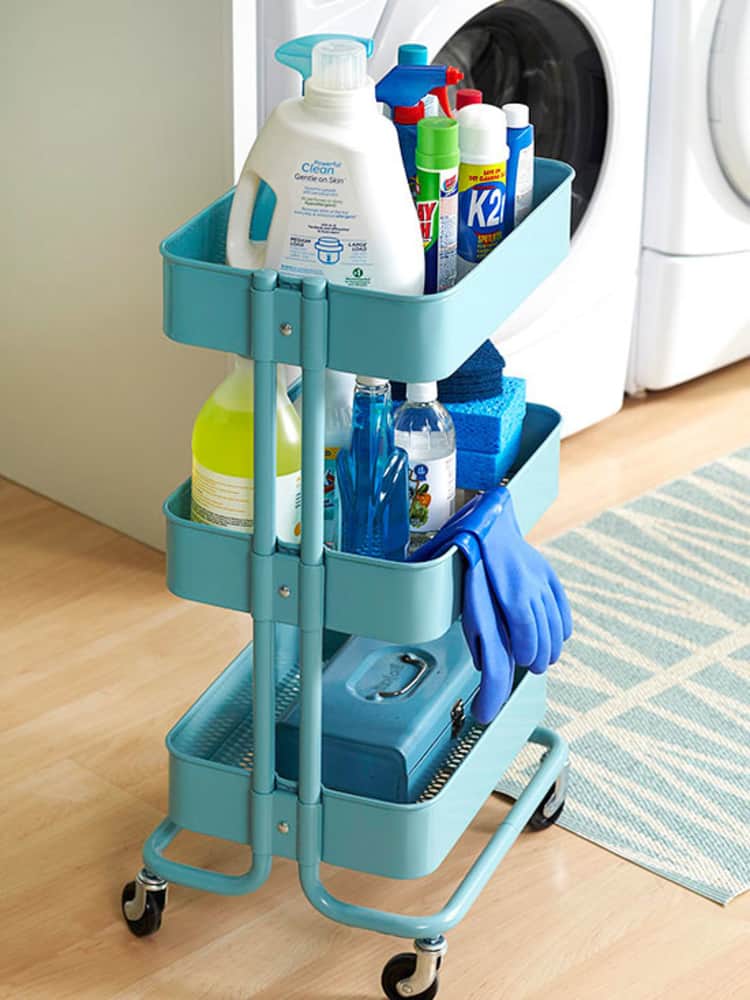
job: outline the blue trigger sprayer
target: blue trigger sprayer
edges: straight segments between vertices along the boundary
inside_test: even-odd
[[[412,60],[422,54],[410,52],[417,46],[402,46],[399,52],[399,65],[390,70],[376,86],[376,100],[389,106],[398,135],[402,158],[412,194],[416,191],[416,167],[415,158],[418,120],[426,116],[422,100],[430,94],[435,94],[445,115],[449,118],[453,117],[448,98],[447,87],[456,84],[463,79],[463,73],[457,68],[452,66],[423,64]]]
[[[367,58],[371,57],[374,50],[374,41],[370,38],[334,33],[322,33],[298,37],[283,44],[277,48],[274,54],[278,62],[300,73],[302,80],[303,94],[305,81],[309,78],[312,72],[312,50],[317,43],[330,40],[345,39],[358,41],[365,47]],[[276,198],[273,191],[265,182],[261,181],[250,225],[250,239],[261,243],[267,239],[269,227],[276,203]]]

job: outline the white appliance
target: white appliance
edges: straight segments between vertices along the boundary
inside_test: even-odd
[[[529,104],[536,129],[536,153],[564,160],[575,166],[572,249],[568,259],[507,322],[494,338],[506,359],[509,373],[527,378],[529,399],[546,402],[562,412],[567,435],[604,418],[621,407],[634,312],[640,236],[653,0],[631,0],[626,4],[603,0],[395,0],[257,0],[258,118],[262,122],[278,101],[299,92],[299,78],[274,62],[273,51],[284,41],[299,35],[332,31],[372,36],[377,44],[369,69],[376,80],[396,63],[398,45],[407,41],[425,44],[433,61],[457,64],[465,73],[464,85],[482,88],[486,101],[497,105],[516,100]]]
[[[655,9],[652,81],[639,302],[628,381],[628,391],[669,387],[750,355],[750,65],[750,0],[656,0]]]

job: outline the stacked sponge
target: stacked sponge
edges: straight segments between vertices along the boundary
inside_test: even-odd
[[[494,397],[457,403],[445,402],[455,424],[457,447],[457,486],[469,490],[487,490],[499,485],[510,469],[518,454],[526,406],[525,380],[506,376],[503,380],[502,392]]]

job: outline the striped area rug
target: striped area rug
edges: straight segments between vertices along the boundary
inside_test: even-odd
[[[723,904],[750,887],[750,451],[749,447],[604,514],[548,544],[544,549],[564,582],[574,610],[575,632],[560,663],[551,670],[547,725],[561,732],[571,745],[571,783],[560,825],[666,878]],[[530,749],[501,782],[502,791],[517,795],[535,762]]]

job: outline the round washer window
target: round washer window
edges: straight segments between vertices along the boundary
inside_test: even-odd
[[[528,104],[535,129],[536,155],[564,160],[576,169],[573,187],[572,226],[573,233],[582,220],[597,184],[605,153],[608,124],[608,94],[604,67],[594,39],[579,18],[570,10],[551,0],[500,0],[477,15],[456,32],[434,59],[435,64],[456,64],[466,76],[461,86],[481,89],[485,102],[500,106],[513,101]]]

